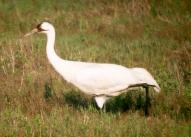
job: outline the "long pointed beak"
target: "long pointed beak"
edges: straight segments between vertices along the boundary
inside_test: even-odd
[[[34,29],[30,32],[24,35],[24,37],[27,37],[33,34],[34,33],[38,32],[38,29],[36,28]]]

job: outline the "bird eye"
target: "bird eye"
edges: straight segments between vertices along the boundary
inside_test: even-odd
[[[47,31],[41,28],[42,23],[39,24],[38,24],[36,28],[37,28],[39,32],[43,31]]]

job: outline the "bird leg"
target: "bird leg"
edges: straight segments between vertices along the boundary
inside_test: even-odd
[[[149,108],[150,104],[149,91],[149,87],[148,86],[144,86],[146,92],[146,96],[145,107],[145,116],[148,116],[149,114]]]

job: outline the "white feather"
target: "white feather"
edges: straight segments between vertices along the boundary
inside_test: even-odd
[[[41,32],[47,34],[47,43],[46,48],[47,56],[50,62],[58,73],[67,81],[73,84],[73,85],[77,87],[83,92],[87,94],[95,96],[95,99],[99,107],[102,108],[106,100],[106,96],[117,96],[122,93],[127,89],[138,86],[142,86],[146,85],[149,86],[153,86],[156,92],[160,92],[160,88],[159,86],[155,80],[149,72],[143,68],[127,68],[123,66],[114,64],[109,64],[93,63],[74,61],[70,61],[61,59],[55,52],[54,48],[55,38],[55,32],[54,27],[49,23],[45,22],[40,25],[41,29],[46,30]]]

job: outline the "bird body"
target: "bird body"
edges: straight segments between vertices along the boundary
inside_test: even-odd
[[[92,67],[87,67],[82,70],[79,70],[79,72],[74,78],[71,82],[83,91],[88,94],[91,94],[97,96],[101,95],[114,96],[119,95],[123,90],[128,89],[128,87],[139,84],[143,84],[145,83],[149,85],[157,85],[153,78],[148,75],[150,73],[146,73],[146,75],[141,74],[143,75],[138,76],[135,72],[146,72],[146,70],[144,69],[138,68],[134,68],[128,69],[130,68],[124,68],[123,66],[111,64],[92,64]]]
[[[54,49],[55,37],[55,29],[49,22],[44,22],[37,26],[36,32],[46,33],[47,39],[46,50],[48,59],[54,68],[67,82],[71,83],[78,88],[83,92],[90,95],[94,96],[97,104],[101,109],[107,99],[112,96],[117,96],[126,91],[133,88],[143,86],[150,86],[154,87],[155,91],[158,92],[160,91],[160,87],[150,73],[146,69],[142,68],[127,68],[123,66],[114,64],[100,63],[83,62],[77,61],[72,61],[61,59],[56,53]],[[26,35],[27,37],[30,33]]]

